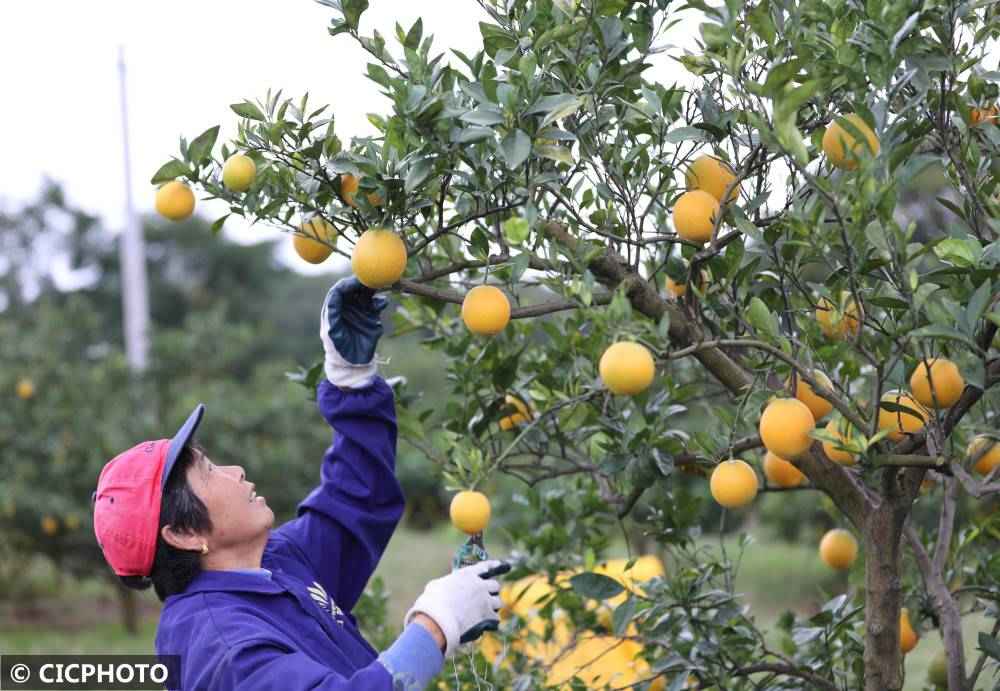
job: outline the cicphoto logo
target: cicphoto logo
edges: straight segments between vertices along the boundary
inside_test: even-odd
[[[11,689],[55,689],[110,690],[178,688],[180,677],[180,656],[119,655],[115,656],[76,655],[28,655],[8,656],[0,656],[0,690]]]

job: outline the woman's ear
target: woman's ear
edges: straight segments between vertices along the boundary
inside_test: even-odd
[[[161,528],[160,534],[165,542],[176,549],[200,552],[206,541],[203,537],[196,533],[175,531],[171,525],[166,525]]]

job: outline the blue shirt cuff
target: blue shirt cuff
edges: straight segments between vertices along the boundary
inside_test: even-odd
[[[378,659],[394,678],[394,688],[403,691],[423,691],[427,685],[442,669],[444,662],[444,656],[430,632],[418,623],[410,623],[390,647],[379,655]]]

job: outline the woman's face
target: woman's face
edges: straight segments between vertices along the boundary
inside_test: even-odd
[[[199,458],[188,468],[187,479],[190,487],[207,507],[213,528],[212,533],[208,537],[211,548],[217,551],[230,546],[238,546],[257,539],[273,526],[274,514],[263,496],[256,495],[254,484],[246,481],[243,468],[239,466],[223,466],[214,464],[206,454],[197,451]]]

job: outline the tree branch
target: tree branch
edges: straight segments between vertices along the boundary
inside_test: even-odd
[[[684,347],[701,340],[700,329],[675,305],[668,303],[650,284],[637,274],[632,272],[624,260],[610,249],[606,249],[602,254],[589,262],[588,266],[597,280],[613,292],[623,284],[633,308],[658,323],[665,312],[670,316],[669,338],[675,346]],[[747,373],[723,351],[717,348],[707,348],[694,356],[732,393],[742,393],[751,381]],[[548,221],[543,227],[546,234],[560,244],[574,252],[578,249],[579,241],[570,235],[566,227],[558,221]]]

